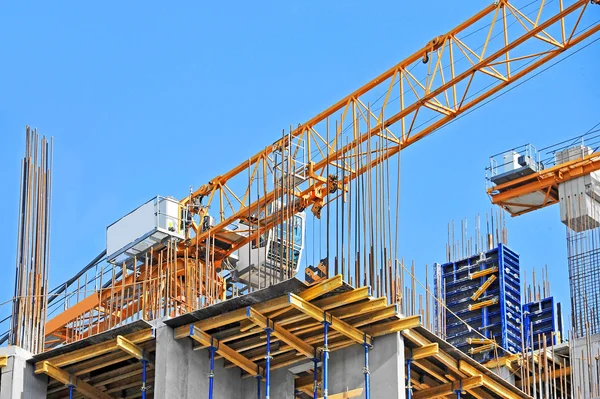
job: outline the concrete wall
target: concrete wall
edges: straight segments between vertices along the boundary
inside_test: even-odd
[[[593,394],[599,390],[597,375],[599,375],[598,363],[595,358],[600,352],[600,334],[595,334],[588,337],[591,349],[589,354],[585,337],[571,340],[571,375],[574,397],[575,398],[598,399],[600,396]],[[591,359],[590,364],[588,367],[588,359]],[[589,377],[592,376],[591,382]]]
[[[26,361],[32,358],[30,353],[18,347],[11,346],[0,348],[0,355],[8,355],[7,366],[2,369],[0,384],[0,399],[45,399],[46,397],[48,378],[44,375],[36,375],[34,372],[34,366]]]
[[[396,333],[376,338],[373,343],[373,347],[369,353],[369,362],[371,394],[371,398],[404,399],[406,394],[405,389],[405,375],[404,342],[400,333]],[[328,392],[330,395],[358,388],[364,388],[364,376],[363,372],[364,362],[364,347],[355,345],[344,349],[330,353],[329,384]]]
[[[208,398],[209,381],[208,377],[210,366],[208,350],[193,351],[191,339],[174,340],[174,330],[164,325],[158,327],[156,331],[156,346],[155,397],[163,399],[201,399]],[[257,383],[255,378],[242,379],[240,369],[236,368],[224,369],[222,360],[217,360],[215,364],[214,391],[214,398],[256,399],[257,395]],[[271,377],[271,399],[294,399],[294,376],[285,369],[272,370]],[[265,386],[261,383],[261,395],[265,395]]]

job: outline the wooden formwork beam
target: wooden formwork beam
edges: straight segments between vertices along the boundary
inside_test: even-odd
[[[46,360],[56,367],[60,367],[79,362],[120,349],[117,344],[117,339],[113,339],[84,348],[53,357]],[[152,329],[145,329],[125,336],[126,339],[132,343],[137,344],[154,339],[154,333]],[[36,369],[41,366],[42,361],[41,362],[36,363]]]
[[[242,308],[234,311],[218,315],[192,324],[203,331],[205,331],[231,324],[240,322],[246,319],[246,309]],[[340,274],[330,279],[321,282],[305,290],[301,293],[308,297],[318,297],[340,287],[343,283]],[[288,298],[284,296],[253,305],[254,309],[260,312],[270,312],[271,314],[275,311],[289,307]],[[175,338],[180,339],[189,336],[189,324],[175,329]],[[253,324],[249,324],[250,329]],[[249,326],[242,326],[247,328]]]
[[[126,353],[139,360],[145,360],[145,355],[144,350],[126,338],[122,336],[117,336],[117,347]]]
[[[483,385],[486,388],[503,398],[510,399],[519,399],[523,397],[515,393],[508,389],[504,387],[499,383],[487,376],[483,375],[482,377]],[[460,359],[459,364],[459,369],[464,373],[470,376],[480,375],[480,372],[474,367],[465,361]]]
[[[78,392],[91,399],[112,399],[111,396],[99,390],[75,376],[71,375],[48,361],[43,361],[36,365],[36,374],[45,374],[65,385],[72,385]]]
[[[483,377],[480,375],[468,378],[458,381],[453,381],[453,382],[418,391],[413,393],[412,396],[413,399],[425,399],[439,397],[453,394],[454,393],[459,390],[465,390],[482,386],[483,384]]]
[[[307,301],[310,301],[319,297],[342,286],[343,282],[342,275],[337,275],[333,277],[322,281],[311,286],[298,294],[298,296]],[[273,319],[289,311],[289,305],[278,309],[258,309],[255,305],[254,308],[262,312],[271,319]],[[240,330],[242,332],[249,330],[253,325],[249,323],[247,324],[242,324]],[[330,297],[332,298],[338,297],[336,296]]]
[[[283,342],[295,349],[299,352],[310,358],[312,358],[316,356],[315,348],[277,324],[268,319],[262,314],[251,307],[247,307],[247,315],[248,319],[258,326],[264,329],[269,328],[272,330],[273,335]]]
[[[248,373],[253,376],[259,375],[260,377],[264,376],[264,370],[259,366],[245,357],[235,350],[213,338],[208,334],[202,331],[193,325],[189,325],[188,336],[202,345],[208,347],[212,346],[212,347],[216,348],[216,352]]]
[[[359,397],[363,392],[363,388],[358,388],[353,390],[331,395],[327,395],[328,399],[349,399]],[[323,397],[319,397],[319,399],[324,399]]]
[[[439,347],[438,343],[432,343],[412,350],[412,360],[418,360],[438,355],[439,351]]]
[[[375,337],[414,328],[421,325],[421,316],[419,315],[412,316],[401,318],[365,328],[365,332]]]
[[[290,293],[288,296],[288,300],[291,306],[316,320],[330,323],[331,328],[337,331],[360,344],[372,345],[372,337],[369,335],[362,332],[356,328],[338,318],[295,295]]]

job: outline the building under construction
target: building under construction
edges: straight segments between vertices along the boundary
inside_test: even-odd
[[[551,159],[546,160],[529,144],[490,157],[487,194],[497,207],[468,230],[466,219],[457,234],[454,222],[449,225],[446,259],[432,259],[433,267],[411,264],[399,250],[400,152],[446,125],[496,98],[504,89],[550,66],[600,32],[600,6],[598,0],[535,1],[519,7],[506,0],[497,0],[443,35],[424,41],[426,45],[304,123],[283,132],[263,150],[178,198],[169,195],[153,197],[106,227],[106,245],[64,283],[49,288],[53,142],[27,127],[21,178],[14,291],[11,316],[3,321],[6,333],[0,338],[0,398],[267,398],[281,399],[404,398],[600,398],[600,174],[597,130],[549,148]],[[568,330],[563,325],[561,304],[552,297],[547,267],[528,280],[518,253],[523,243],[508,243],[505,215],[517,216],[558,203],[566,227],[572,311]]]

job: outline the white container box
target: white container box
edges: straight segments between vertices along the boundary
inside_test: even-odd
[[[114,262],[124,262],[162,243],[165,238],[173,237],[181,240],[185,238],[185,232],[182,221],[182,209],[178,201],[173,198],[157,196],[134,210],[107,227],[106,240],[107,260]]]

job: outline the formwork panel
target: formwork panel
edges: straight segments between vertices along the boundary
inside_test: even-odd
[[[511,354],[521,351],[521,301],[519,255],[500,243],[495,249],[457,261],[434,265],[436,293],[441,293],[442,301],[446,307],[442,313],[445,317],[444,330],[445,339],[451,344],[480,361],[491,359],[494,355],[494,349],[484,350],[482,343],[474,343],[482,339],[492,340]]]

